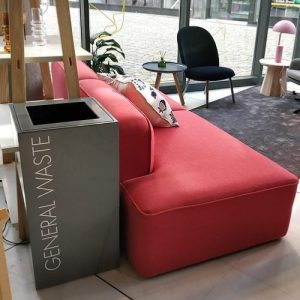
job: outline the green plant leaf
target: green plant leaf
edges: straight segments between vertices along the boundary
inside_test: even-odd
[[[103,64],[102,67],[103,73],[110,73],[110,65],[109,64],[107,65]]]
[[[109,53],[106,54],[98,55],[96,59],[98,60],[96,61],[103,62],[108,58],[109,58]]]
[[[117,73],[121,75],[125,75],[124,69],[120,66],[118,65],[110,65],[110,68],[117,72]]]
[[[116,56],[112,53],[108,53],[108,58],[114,62],[118,62],[118,60]]]
[[[113,39],[103,40],[105,39],[101,39],[96,41],[96,47],[99,48],[106,46],[113,46],[120,49],[121,51],[122,49],[119,43],[117,42]]]
[[[125,57],[125,55],[123,51],[113,47],[110,47],[106,49],[105,52],[105,53],[111,51],[115,51],[122,55],[124,59]]]
[[[97,33],[95,34],[90,37],[90,43],[93,44],[94,44],[95,40],[100,39],[98,38],[103,38],[109,36],[111,36],[111,34],[106,31],[101,31],[103,32]]]
[[[112,35],[107,32],[103,31],[92,36],[90,40],[92,45],[91,49],[93,56],[91,62],[91,68],[96,72],[103,73],[109,73],[113,72],[114,73],[125,74],[125,73],[122,67],[116,64],[111,64],[109,62],[118,63],[118,59],[117,54],[118,54],[125,58],[125,55],[119,43],[109,37],[107,40],[107,37]]]

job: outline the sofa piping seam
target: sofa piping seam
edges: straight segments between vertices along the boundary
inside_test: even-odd
[[[153,216],[160,215],[166,213],[173,212],[179,210],[191,208],[196,207],[207,206],[211,204],[215,204],[229,199],[235,199],[233,198],[244,196],[251,195],[263,192],[274,190],[291,186],[298,185],[298,181],[297,183],[289,184],[276,187],[267,189],[263,189],[255,192],[251,192],[238,195],[214,200],[207,203],[196,204],[192,204],[184,206],[162,210],[163,211],[152,213],[146,213],[141,210],[133,199],[131,195],[127,190],[121,182],[120,184],[122,187],[122,189],[130,199],[131,201],[139,212],[141,214],[145,216]]]

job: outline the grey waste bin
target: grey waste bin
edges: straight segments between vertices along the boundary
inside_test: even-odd
[[[92,98],[84,98],[71,100],[46,100],[14,104],[9,104],[17,130],[26,203],[27,219],[36,287],[43,288],[110,269],[119,265],[119,221],[118,122]]]

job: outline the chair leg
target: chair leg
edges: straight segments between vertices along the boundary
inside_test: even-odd
[[[233,88],[232,80],[230,77],[229,79],[231,91],[233,104],[234,103],[235,103],[234,91]]]
[[[206,93],[206,108],[210,107],[209,106],[209,81],[206,81],[205,89]]]
[[[189,78],[185,84],[185,87],[182,93],[184,95],[186,93],[190,80]]]

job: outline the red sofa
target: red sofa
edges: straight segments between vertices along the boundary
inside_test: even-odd
[[[152,127],[147,119],[130,101],[97,77],[88,67],[79,62],[78,67],[81,97],[94,97],[118,119],[120,128],[120,176],[123,231],[128,258],[134,269],[142,276],[152,276],[223,255],[280,238],[287,233],[294,199],[298,182],[298,178],[283,168],[205,120],[188,111],[168,97],[169,101],[180,127],[164,128]],[[55,98],[66,98],[65,76],[62,63],[57,62],[52,64],[52,70]]]

